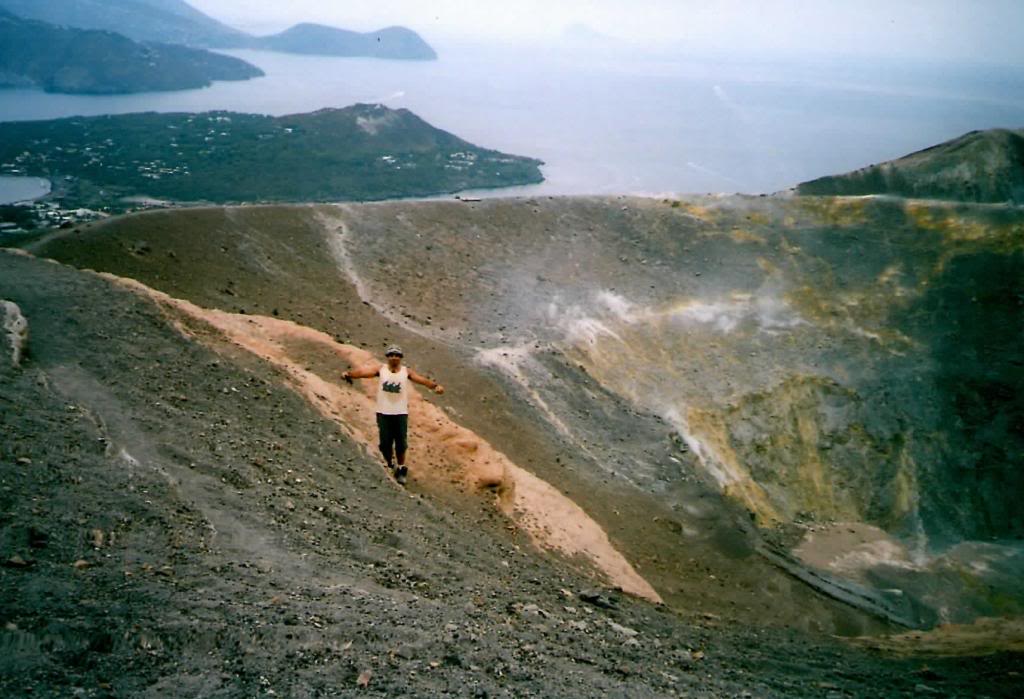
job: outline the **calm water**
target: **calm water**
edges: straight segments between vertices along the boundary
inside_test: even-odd
[[[49,180],[33,177],[0,176],[0,205],[37,199],[46,195],[52,190]]]
[[[773,192],[805,180],[896,157],[979,128],[1024,126],[1024,70],[834,61],[772,64],[615,54],[441,46],[442,60],[428,63],[296,56],[252,51],[231,52],[263,68],[268,77],[246,82],[222,82],[204,90],[107,97],[52,95],[26,90],[0,90],[0,121],[140,111],[188,111],[222,109],[280,115],[368,101],[409,108],[429,122],[477,144],[546,160],[546,184],[525,189],[538,193],[596,193]]]

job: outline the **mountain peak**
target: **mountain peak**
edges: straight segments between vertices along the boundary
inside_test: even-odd
[[[797,193],[804,195],[854,195],[887,194],[907,197],[993,203],[1006,202],[1017,204],[1024,203],[1024,129],[995,128],[987,130],[974,130],[946,142],[923,149],[894,160],[868,166],[845,174],[823,177],[797,185]]]

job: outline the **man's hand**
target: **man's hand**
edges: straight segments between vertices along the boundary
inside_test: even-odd
[[[353,382],[351,374],[349,371],[344,371],[341,376],[343,380],[347,383],[351,385]]]
[[[436,384],[433,389],[434,392],[439,395],[444,394],[445,390],[443,386],[439,384]]]

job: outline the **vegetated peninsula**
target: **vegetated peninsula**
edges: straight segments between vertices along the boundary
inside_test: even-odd
[[[248,48],[300,54],[416,60],[434,60],[437,56],[433,48],[415,32],[405,27],[392,26],[375,31],[362,33],[311,23],[298,24],[278,34],[261,37],[254,36],[228,26],[206,15],[183,0],[49,0],[43,3],[36,0],[0,0],[0,6],[21,17],[82,28],[114,31],[139,41],[153,41],[209,48]]]
[[[162,114],[147,113],[0,124],[0,173],[16,172],[55,180],[64,206],[123,210],[133,204],[125,199],[143,197],[182,202],[288,202],[372,200],[441,194],[473,188],[489,188],[542,182],[541,161],[480,148],[427,123],[406,109],[393,110],[380,105],[360,105],[280,117],[224,112]]]
[[[873,165],[845,174],[824,177],[797,185],[796,192],[803,195],[851,195],[890,194],[904,197],[994,203],[1005,202],[1017,204],[1024,203],[1024,130],[992,129],[970,132],[960,137],[892,161]]]
[[[122,34],[138,41],[148,41],[204,47],[226,47],[243,43],[249,38],[247,34],[217,21],[201,12],[182,0],[45,0],[0,0],[0,7],[18,16],[64,26],[112,31]]]
[[[194,48],[156,43],[140,43],[114,32],[60,27],[39,21],[22,19],[0,9],[0,87],[35,87],[51,92],[86,94],[110,94],[187,89],[205,87],[215,80],[244,80],[264,75],[261,70],[240,59]]]

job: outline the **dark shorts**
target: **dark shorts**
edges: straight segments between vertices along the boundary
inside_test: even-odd
[[[376,415],[379,434],[379,449],[385,454],[390,454],[393,445],[395,452],[405,452],[407,447],[408,414],[390,415],[378,413]]]

